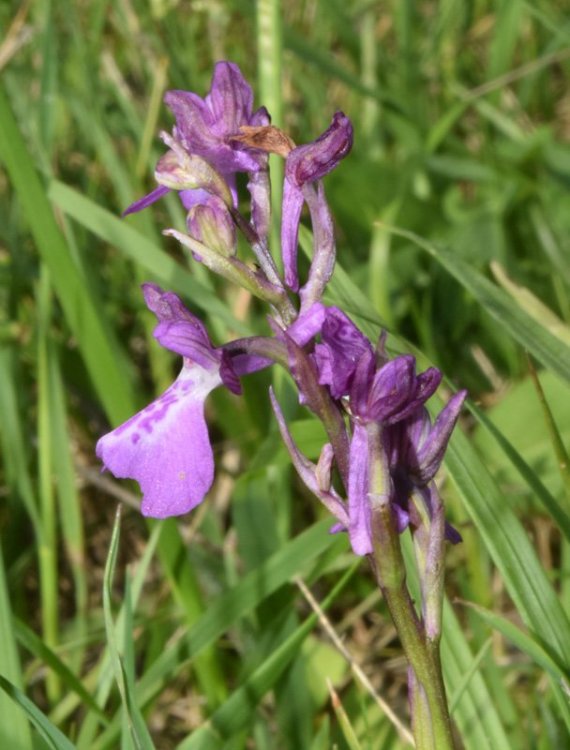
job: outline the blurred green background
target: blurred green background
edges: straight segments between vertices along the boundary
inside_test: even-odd
[[[446,610],[445,674],[458,731],[466,748],[556,748],[570,746],[570,713],[564,679],[570,665],[569,480],[564,450],[570,438],[570,16],[563,0],[288,1],[32,0],[0,4],[0,434],[2,447],[0,525],[3,564],[0,569],[0,746],[9,748],[330,748],[404,748],[406,735],[380,703],[384,699],[407,726],[406,669],[394,632],[365,563],[355,566],[345,539],[327,536],[327,517],[297,482],[275,430],[266,393],[271,381],[279,391],[301,449],[315,460],[323,437],[281,371],[246,378],[244,398],[217,391],[207,404],[218,478],[207,502],[181,522],[148,524],[139,516],[137,488],[100,474],[93,450],[97,438],[168,386],[180,363],[152,340],[153,319],[142,303],[139,284],[148,279],[175,290],[204,319],[215,342],[267,329],[263,307],[190,262],[161,229],[185,224],[175,195],[134,217],[119,219],[126,206],[153,186],[152,170],[163,148],[156,134],[173,123],[160,99],[168,87],[207,93],[214,61],[235,60],[276,123],[301,144],[321,134],[338,108],[350,116],[356,133],[353,152],[325,182],[336,223],[339,267],[326,301],[340,305],[374,338],[384,325],[393,351],[411,351],[444,371],[448,388],[468,387],[473,406],[451,448],[441,482],[450,517],[465,539],[448,553],[449,599],[473,602],[484,611],[457,602]],[[369,692],[354,675],[298,586],[308,584],[353,658],[371,679]],[[326,680],[334,684],[347,715],[333,709]],[[111,534],[117,501],[123,505],[120,540]],[[545,398],[533,383],[527,351],[539,372]],[[275,206],[278,210],[281,164],[273,169]]]

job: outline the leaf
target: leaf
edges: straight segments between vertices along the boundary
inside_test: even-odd
[[[521,651],[526,654],[539,666],[557,680],[566,692],[570,694],[570,685],[567,672],[550,655],[532,635],[527,634],[506,618],[473,602],[458,599],[458,603],[470,608],[494,630],[498,631],[508,640]]]
[[[0,687],[12,700],[17,705],[24,711],[33,725],[52,750],[75,750],[75,746],[63,735],[35,705],[27,696],[8,680],[0,675]],[[9,747],[19,750],[25,747],[32,747],[31,743],[28,745],[10,745]],[[14,715],[12,715],[10,722],[14,722]]]
[[[257,606],[295,575],[303,573],[311,562],[325,551],[335,547],[339,550],[346,548],[347,540],[329,535],[330,518],[314,525],[286,544],[264,563],[248,574],[235,586],[222,594],[209,604],[208,608],[192,627],[177,640],[166,647],[161,655],[148,668],[137,684],[138,705],[144,707],[177,673],[247,614],[254,611]],[[89,750],[99,750],[112,744],[120,728],[116,717],[108,729],[89,746]]]
[[[243,334],[249,333],[249,327],[236,319],[225,304],[218,299],[213,292],[194,279],[188,270],[178,263],[146,237],[129,225],[127,221],[116,216],[63,183],[53,180],[50,184],[48,193],[51,200],[64,212],[99,237],[120,250],[123,254],[142,266],[152,274],[155,281],[164,287],[178,292],[190,299],[194,305],[224,321],[230,328]]]
[[[154,750],[154,746],[147,728],[136,702],[133,683],[126,672],[119,650],[115,624],[112,617],[111,598],[111,590],[117,558],[120,524],[120,505],[117,512],[110,546],[104,573],[103,600],[105,627],[111,660],[123,707],[128,725],[136,750]],[[129,595],[125,608],[125,615],[124,626],[132,634],[131,604],[130,587],[127,587]]]
[[[17,691],[22,682],[22,676],[18,653],[14,635],[13,622],[4,569],[2,551],[0,547],[0,642],[2,646],[2,671],[5,676],[10,678],[12,687]],[[29,750],[33,747],[31,734],[27,719],[19,712],[14,713],[11,693],[7,691],[0,695],[0,743],[3,748],[18,748],[18,750]]]
[[[524,621],[549,648],[566,669],[570,665],[570,623],[540,563],[523,527],[505,502],[498,488],[464,434],[456,430],[448,447],[445,464],[472,518],[505,582],[507,589]]]
[[[318,615],[312,614],[295,631],[252,675],[213,715],[209,720],[186,740],[177,746],[177,750],[208,750],[223,746],[224,741],[243,729],[247,726],[257,703],[274,684],[292,659],[296,656],[301,645],[312,629],[318,621]],[[358,567],[357,562],[349,568],[320,605],[325,610],[336,598],[353,576]]]
[[[560,318],[528,289],[513,282],[499,263],[494,261],[490,263],[491,270],[496,280],[507,293],[518,303],[519,307],[523,310],[544,328],[566,345],[570,347],[570,327],[563,322]]]
[[[516,305],[508,295],[489,281],[477,271],[451,252],[440,248],[411,232],[391,227],[392,232],[407,239],[421,247],[431,255],[468,290],[490,315],[525,348],[532,354],[546,367],[557,373],[566,380],[570,382],[570,348],[563,343],[527,313]]]
[[[94,386],[112,421],[121,422],[135,411],[128,375],[124,367],[125,359],[112,331],[105,325],[77,267],[70,251],[55,221],[52,210],[10,108],[5,94],[0,89],[0,156],[17,193],[42,259],[49,269],[53,284],[69,325],[77,341]]]
[[[24,623],[16,619],[14,623],[14,631],[17,639],[23,647],[57,674],[68,690],[73,691],[89,709],[95,713],[105,726],[109,721],[100,707],[78,678],[56,654]]]

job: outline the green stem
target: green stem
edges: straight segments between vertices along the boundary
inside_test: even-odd
[[[267,107],[274,125],[283,128],[283,82],[282,78],[283,44],[283,32],[281,0],[256,0],[256,32],[259,90],[260,100]],[[271,153],[269,160],[271,179],[271,204],[272,208],[271,247],[276,248],[280,245],[281,206],[284,171],[283,159]]]
[[[262,270],[270,283],[280,290],[282,297],[280,304],[280,309],[283,319],[286,324],[291,324],[298,315],[288,296],[284,285],[280,277],[276,266],[267,246],[260,238],[254,229],[243,217],[237,209],[231,209],[231,213],[235,223],[244,235],[251,247],[257,259]]]
[[[276,286],[268,281],[266,277],[261,275],[250,268],[237,258],[224,256],[190,236],[172,229],[163,230],[164,236],[172,236],[189,249],[191,253],[199,258],[203,265],[224,278],[246,289],[258,298],[273,305],[278,311],[286,324],[291,324],[296,314],[288,297],[283,287]]]
[[[412,724],[418,750],[454,750],[454,745],[439,655],[439,638],[430,640],[426,638],[423,624],[419,619],[406,584],[406,570],[397,529],[390,504],[390,479],[387,459],[382,443],[381,425],[375,423],[367,425],[370,474],[369,483],[369,495],[372,512],[373,562],[377,579],[386,601],[399,636],[408,662],[413,672],[411,683],[417,678],[417,688],[411,696],[413,708],[418,708]],[[419,688],[423,690],[430,716],[418,701],[423,699]],[[428,719],[431,726],[426,726]]]
[[[454,746],[448,709],[439,656],[439,644],[434,641],[426,641],[408,590],[404,580],[397,588],[383,585],[380,572],[378,579],[400,638],[407,659],[426,697],[431,721],[431,731],[427,734],[422,721],[417,729],[414,723],[414,733],[418,750],[433,750],[453,750]],[[375,549],[375,559],[377,570],[379,567],[378,558],[386,553]],[[426,734],[430,736],[430,742],[425,741]],[[417,731],[421,736],[416,736]]]
[[[41,533],[38,540],[42,630],[44,643],[53,651],[57,648],[59,636],[58,577],[56,506],[53,483],[53,447],[51,442],[50,421],[50,369],[48,359],[48,351],[49,323],[51,315],[51,292],[48,274],[44,266],[38,291],[38,309],[41,313],[38,335],[38,445],[41,447],[38,452],[39,493],[41,520]],[[58,675],[49,670],[46,677],[46,690],[51,701],[60,699],[61,685]]]

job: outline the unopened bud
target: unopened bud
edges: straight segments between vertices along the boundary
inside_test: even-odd
[[[237,245],[235,224],[224,202],[212,194],[206,201],[192,206],[187,217],[187,225],[189,233],[192,237],[221,255],[225,257],[231,257],[235,255]]]
[[[155,170],[155,178],[158,183],[173,190],[203,189],[218,197],[229,206],[233,206],[233,200],[229,187],[224,179],[209,163],[199,156],[177,149],[170,149],[160,159]]]
[[[288,179],[298,186],[318,180],[331,172],[350,151],[353,143],[353,129],[350,120],[341,112],[336,112],[329,128],[314,141],[296,148],[288,155],[286,166],[286,175]]]

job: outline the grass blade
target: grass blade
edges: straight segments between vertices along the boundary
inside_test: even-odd
[[[461,432],[456,432],[450,443],[445,463],[469,513],[473,519],[497,567],[501,572],[508,590],[518,610],[526,624],[552,652],[559,662],[567,669],[570,665],[570,623],[540,563],[524,529],[514,514],[506,504],[500,492],[467,439]]]
[[[46,199],[45,192],[28,153],[4,92],[0,89],[0,158],[4,163],[26,215],[39,252],[50,271],[54,286],[70,327],[76,338],[95,388],[111,420],[115,422],[123,421],[135,411],[126,371],[119,365],[123,357],[111,331],[105,327],[79,273],[63,237],[56,224],[51,207]]]
[[[0,675],[0,688],[11,700],[23,710],[35,728],[51,750],[75,750],[75,746],[68,740],[58,728],[54,726],[44,714],[35,705],[30,699],[12,683],[4,677]],[[17,749],[34,746],[31,744],[22,746],[17,744],[5,746]],[[12,710],[12,714],[7,723],[14,723],[14,714]]]
[[[111,592],[117,557],[121,515],[119,506],[116,516],[113,532],[105,569],[104,579],[103,598],[105,626],[112,665],[129,729],[136,750],[154,750],[154,746],[136,702],[132,682],[126,673],[120,653],[116,632],[116,626],[112,615]],[[130,587],[127,588],[129,596],[125,608],[125,627],[132,634],[132,622],[130,617],[132,604],[130,593]]]
[[[17,690],[22,684],[22,677],[16,643],[14,637],[13,621],[6,582],[2,552],[0,547],[0,643],[2,643],[2,657],[0,661],[0,668],[3,675],[11,680],[12,686]],[[14,712],[13,703],[9,693],[0,693],[0,746],[7,748],[18,748],[18,750],[29,750],[33,747],[30,729],[26,718],[19,712]]]
[[[392,232],[407,239],[421,247],[431,255],[470,292],[490,315],[541,363],[566,380],[570,382],[570,348],[553,335],[513,302],[509,295],[493,284],[463,260],[449,251],[442,249],[411,232],[391,227]]]
[[[177,750],[198,750],[222,747],[224,742],[247,726],[257,703],[274,684],[292,659],[296,656],[302,643],[318,621],[318,615],[313,613],[305,621],[254,673],[243,685],[234,692],[224,705],[220,707],[206,723],[186,740],[177,746]],[[345,573],[321,604],[324,611],[333,602],[355,573],[357,566],[353,565]]]
[[[123,220],[99,206],[75,190],[57,181],[51,181],[49,189],[50,199],[65,213],[105,241],[115,246],[124,254],[140,264],[153,275],[155,281],[167,288],[179,292],[192,300],[193,304],[210,314],[218,317],[235,330],[243,334],[248,333],[248,326],[236,320],[227,307],[208,289],[194,279],[190,272]]]

